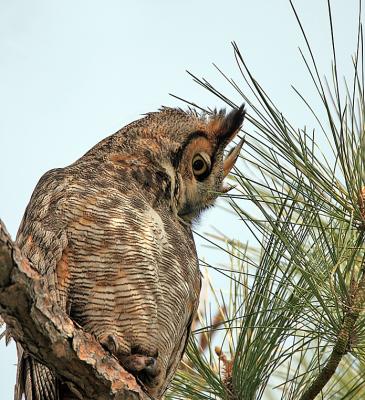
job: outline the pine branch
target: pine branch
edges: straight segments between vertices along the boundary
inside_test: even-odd
[[[344,314],[344,319],[332,351],[325,365],[309,388],[304,393],[300,398],[300,400],[313,400],[321,391],[330,380],[335,373],[338,366],[343,356],[347,354],[351,349],[351,342],[355,330],[355,326],[360,314],[363,309],[365,301],[365,259],[362,263],[361,277],[358,283],[354,282],[350,288],[348,302]],[[359,199],[359,207],[364,224],[365,220],[364,206],[365,190],[363,189],[360,194]]]
[[[143,392],[133,376],[124,370],[117,360],[103,349],[93,336],[76,326],[66,313],[54,302],[39,273],[33,269],[29,262],[12,241],[4,225],[0,219],[0,314],[10,330],[12,336],[28,352],[33,356],[55,371],[60,378],[66,383],[73,394],[79,399],[118,400],[145,400],[149,397]]]

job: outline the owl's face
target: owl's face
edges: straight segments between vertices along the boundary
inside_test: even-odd
[[[233,167],[236,161],[243,143],[243,140],[229,152],[228,156],[224,159],[224,151],[226,147],[236,135],[242,124],[245,112],[242,106],[239,110],[234,110],[226,116],[221,113],[217,115],[210,120],[203,129],[191,132],[187,136],[177,153],[175,153],[175,166],[176,171],[174,199],[177,215],[187,222],[191,222],[206,208],[213,204],[219,194],[227,192],[227,188],[223,187],[223,181]]]

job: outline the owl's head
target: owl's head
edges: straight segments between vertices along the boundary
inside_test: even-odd
[[[229,174],[237,159],[243,144],[243,139],[224,157],[224,152],[228,144],[234,139],[241,127],[245,114],[244,105],[226,114],[225,109],[211,114],[200,114],[190,111],[186,112],[179,109],[164,108],[158,113],[152,113],[148,115],[150,130],[152,127],[153,133],[150,139],[154,141],[154,146],[160,149],[159,154],[155,159],[170,177],[170,195],[171,207],[178,216],[187,222],[191,222],[206,208],[213,204],[218,195],[227,191],[223,183],[224,178]],[[148,147],[153,148],[152,141]]]
[[[213,204],[218,195],[227,191],[223,181],[235,164],[243,144],[243,139],[224,157],[225,150],[240,130],[245,114],[244,105],[226,114],[225,110],[206,114],[200,114],[194,111],[185,111],[173,108],[163,108],[158,112],[149,113],[143,118],[128,125],[118,132],[98,144],[83,157],[102,160],[106,159],[117,179],[122,176],[124,180],[128,178],[134,180],[135,186],[144,191],[143,195],[152,199],[153,204],[159,203],[169,207],[176,216],[189,223],[193,221],[203,210]]]

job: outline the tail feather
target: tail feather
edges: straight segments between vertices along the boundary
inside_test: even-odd
[[[29,355],[25,353],[21,346],[17,343],[18,358],[17,377],[15,389],[14,400],[22,400],[23,394],[25,400],[59,400],[57,392],[57,384],[55,374],[45,366],[37,361]]]

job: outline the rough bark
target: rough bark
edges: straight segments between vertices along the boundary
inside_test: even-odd
[[[0,313],[10,330],[13,338],[22,345],[24,349],[53,370],[69,387],[76,397],[81,399],[116,400],[145,400],[149,398],[142,390],[133,376],[123,369],[116,359],[104,350],[94,337],[75,324],[52,300],[41,276],[30,264],[10,238],[2,221],[0,219]]]

